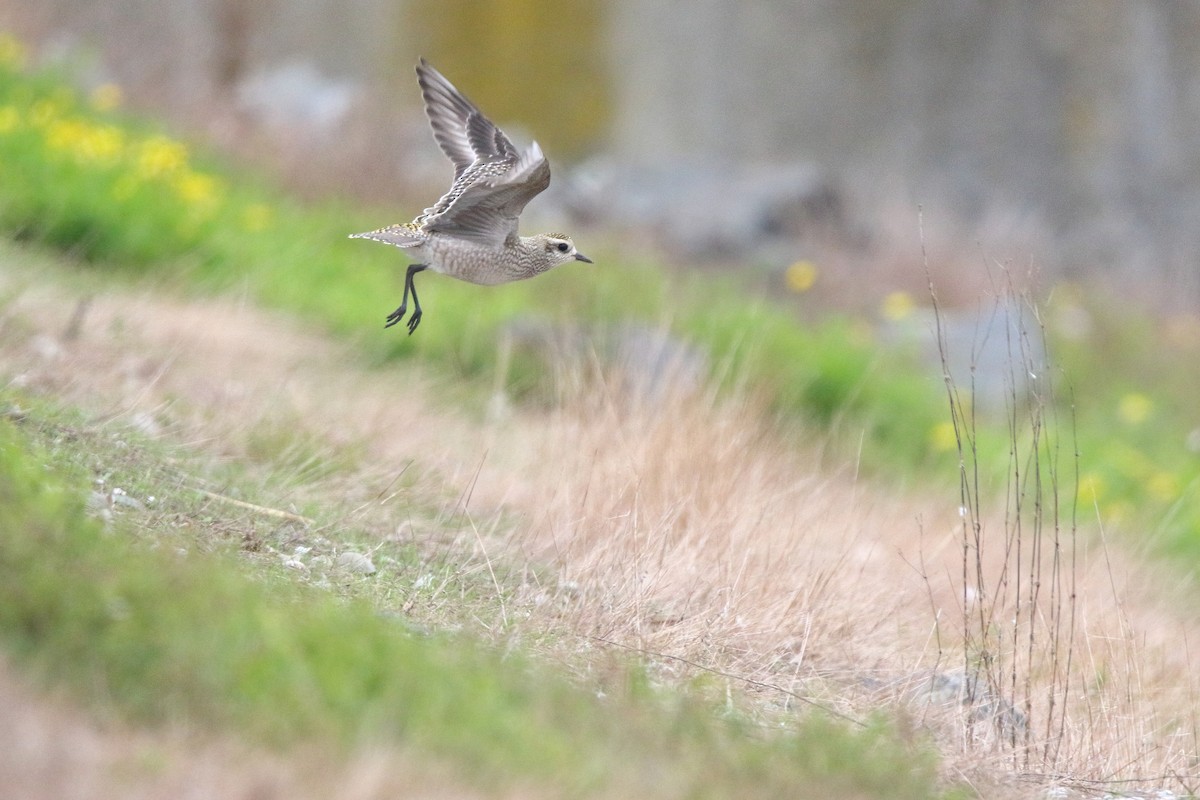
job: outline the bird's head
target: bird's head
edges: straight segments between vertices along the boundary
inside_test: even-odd
[[[556,266],[572,261],[580,261],[588,263],[593,263],[591,259],[579,252],[569,236],[559,233],[539,234],[533,237],[537,244],[544,249],[550,261]]]

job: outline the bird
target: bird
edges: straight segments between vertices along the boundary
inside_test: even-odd
[[[387,318],[385,329],[403,321],[411,294],[413,311],[406,325],[411,336],[421,321],[422,313],[413,278],[425,269],[478,285],[496,285],[533,277],[562,264],[573,262],[595,263],[578,250],[570,236],[558,232],[524,236],[518,235],[518,218],[528,202],[549,186],[550,164],[536,141],[520,152],[506,135],[428,61],[421,57],[415,71],[435,141],[454,167],[454,179],[450,188],[438,201],[411,221],[349,236],[382,242],[402,248],[416,260],[407,267],[402,302]]]

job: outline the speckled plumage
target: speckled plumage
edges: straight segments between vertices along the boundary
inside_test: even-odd
[[[388,317],[387,328],[403,319],[409,293],[413,296],[414,310],[408,324],[410,334],[416,329],[422,314],[412,277],[426,268],[473,284],[494,285],[532,277],[564,263],[590,260],[577,251],[570,237],[563,234],[540,234],[526,238],[518,234],[518,218],[527,203],[550,184],[550,165],[535,141],[522,153],[479,109],[422,58],[416,70],[434,139],[455,168],[455,179],[450,189],[434,205],[424,210],[415,220],[350,236],[375,240],[400,247],[419,261],[408,268],[402,305]]]

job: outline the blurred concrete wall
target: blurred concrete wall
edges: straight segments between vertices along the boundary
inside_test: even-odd
[[[398,6],[390,0],[89,0],[0,0],[0,23],[40,42],[51,58],[90,61],[137,98],[148,98],[168,109],[204,102],[253,70],[289,61],[311,61],[332,74],[364,78],[377,76],[393,46]]]
[[[861,198],[897,196],[970,220],[981,220],[1001,206],[1045,225],[1058,237],[1069,265],[1165,275],[1196,295],[1200,248],[1200,3],[1057,0],[1051,4],[1009,0],[900,0],[881,2],[826,0],[668,0],[660,2],[623,1],[613,10],[614,148],[626,158],[652,160],[682,156],[718,164],[743,161],[816,161],[850,181]]]

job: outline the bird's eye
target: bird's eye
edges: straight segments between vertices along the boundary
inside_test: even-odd
[[[557,245],[557,249],[559,252],[566,253],[569,249],[569,245],[564,242],[559,242]]]

